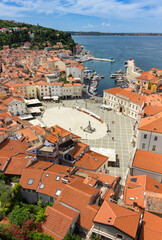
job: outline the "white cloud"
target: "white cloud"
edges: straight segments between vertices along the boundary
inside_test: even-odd
[[[101,25],[106,27],[110,27],[112,25],[109,23],[102,22],[102,24]]]
[[[89,28],[87,29],[94,28],[95,28],[95,25],[91,24],[86,24],[88,25],[83,26],[83,28]]]
[[[162,0],[132,0],[128,1],[122,0],[124,1],[112,0],[1,0],[0,7],[0,16],[7,16],[11,15],[12,16],[26,12],[30,11],[39,13],[52,14],[65,14],[69,13],[78,14],[89,16],[93,16],[105,19],[119,19],[123,20],[128,19],[148,18],[151,16],[155,18],[156,17],[162,18]],[[104,23],[107,24],[109,23]]]

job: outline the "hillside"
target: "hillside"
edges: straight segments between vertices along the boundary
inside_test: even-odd
[[[38,25],[34,25],[23,23],[17,22],[10,20],[0,20],[0,49],[2,49],[4,45],[8,45],[15,48],[20,46],[24,44],[26,42],[30,42],[31,44],[31,48],[33,48],[37,47],[40,49],[42,49],[47,46],[52,46],[56,44],[58,42],[62,42],[66,49],[68,49],[72,50],[73,46],[75,46],[75,43],[71,37],[71,34],[49,28],[43,27]]]

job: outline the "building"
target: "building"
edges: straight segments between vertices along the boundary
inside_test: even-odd
[[[82,84],[78,83],[66,83],[68,84],[63,84],[62,91],[62,97],[65,98],[81,98],[82,96]]]
[[[113,239],[111,240],[120,239],[124,239],[128,240],[133,239],[138,239],[140,227],[140,213],[130,210],[111,202],[105,200],[95,217],[93,221],[94,225],[92,229],[91,228],[91,233],[94,233],[98,235],[103,239]]]
[[[103,100],[103,104],[106,104],[117,112],[119,112],[125,115],[134,119],[140,119],[139,115],[138,115],[140,111],[144,107],[145,101],[145,97],[136,93],[131,90],[133,89],[124,89],[117,87],[115,88],[104,90]]]
[[[35,83],[32,81],[25,81],[26,89],[27,99],[36,99],[37,97],[37,89]]]
[[[38,83],[37,81],[38,96],[39,99],[43,99],[43,97],[48,96],[50,96],[50,90],[49,83],[44,81],[39,81]]]
[[[162,112],[159,112],[159,113],[153,116],[146,117],[141,119],[141,120],[138,127],[138,133],[137,148],[143,150],[152,152],[162,154],[162,147],[161,149],[162,141]]]
[[[4,100],[1,101],[8,107],[8,111],[13,115],[11,116],[16,116],[23,115],[27,112],[26,107],[26,105],[23,98],[19,97],[12,97],[12,96]]]
[[[162,201],[162,184],[158,182],[152,178],[147,175],[141,175],[139,176],[130,176],[127,181],[124,190],[124,194],[123,201],[125,205],[133,207],[139,207],[144,210],[157,214],[162,215],[162,207],[161,209]]]
[[[152,74],[148,72],[142,72],[142,74],[140,76],[136,77],[136,85],[140,87],[141,86],[143,87],[141,88],[150,89],[151,89],[151,82],[155,80],[156,77]]]
[[[80,81],[83,85],[84,79],[83,74],[84,66],[82,65],[70,65],[72,66],[67,66],[66,69],[66,80],[68,80],[69,75],[71,75],[75,78],[80,79]]]
[[[161,183],[162,183],[162,155],[160,154],[155,153],[138,149],[137,149],[133,158],[133,160],[132,165],[130,170],[131,176],[146,175],[146,174],[157,181]]]
[[[52,98],[54,96],[62,97],[62,91],[63,83],[59,82],[51,82],[50,84],[51,94]]]

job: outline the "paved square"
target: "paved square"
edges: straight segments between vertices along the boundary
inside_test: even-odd
[[[111,111],[103,110],[101,108],[101,103],[96,103],[89,100],[84,101],[86,100],[80,99],[82,100],[64,100],[60,103],[44,102],[43,104],[45,108],[46,109],[53,108],[57,107],[59,111],[59,107],[73,108],[76,106],[78,106],[82,108],[86,108],[90,111],[101,117],[101,118],[104,122],[104,126],[108,124],[110,132],[105,134],[105,133],[104,133],[102,137],[95,139],[82,139],[83,142],[87,144],[91,147],[100,148],[106,148],[115,149],[119,157],[119,167],[108,167],[109,173],[112,175],[120,175],[123,179],[126,175],[127,171],[131,153],[133,149],[131,142],[131,139],[133,135],[133,130],[134,120],[130,118],[120,114],[116,113],[112,110]],[[38,119],[44,123],[42,118],[38,116]],[[72,125],[68,126],[67,131],[71,127],[71,126]],[[64,121],[66,121],[66,116],[64,116]],[[114,140],[112,139],[114,136]],[[53,118],[55,118],[54,115]],[[105,132],[105,129],[103,131]],[[115,123],[112,122],[114,121]]]

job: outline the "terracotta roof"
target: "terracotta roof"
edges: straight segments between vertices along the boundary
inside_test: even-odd
[[[162,218],[159,217],[153,214],[149,213],[145,211],[140,234],[139,240],[158,240],[162,239]]]
[[[20,175],[22,174],[23,169],[25,169],[29,162],[33,160],[34,156],[32,154],[31,156],[26,154],[18,154],[14,156],[13,156],[8,163],[4,171],[5,174]]]
[[[147,196],[147,192],[161,193],[162,195],[162,184],[161,184],[152,178],[147,175],[141,175],[139,176],[131,176],[129,177],[125,186],[123,202],[127,205],[133,206],[133,204],[134,202],[138,204],[139,207],[145,208],[146,206]],[[154,211],[158,210],[157,209],[157,207],[155,208],[154,206]]]
[[[142,79],[140,80],[150,81],[156,78],[155,76],[148,72],[144,72],[146,71],[142,72],[142,74],[138,77],[135,78],[138,80],[139,80]]]
[[[144,113],[148,116],[152,116],[159,113],[160,112],[162,112],[162,106],[158,106],[146,105],[143,109]]]
[[[128,98],[129,100],[130,101],[138,104],[141,105],[146,101],[146,98],[145,97],[134,92],[129,91],[118,87],[114,88],[105,90],[104,91],[117,96],[121,96],[120,95]]]
[[[157,173],[162,174],[162,155],[160,154],[150,152],[137,149],[136,151],[132,166],[133,167],[146,170],[149,171]]]
[[[78,167],[80,167],[84,169],[91,170],[97,170],[106,160],[107,162],[108,157],[100,154],[96,152],[92,151],[87,151],[89,152],[85,152],[81,158],[79,160],[75,162],[75,166]]]
[[[53,163],[44,161],[36,161],[32,163],[27,167],[27,169],[36,170],[42,169],[45,170],[49,168],[51,168],[49,167],[53,165]]]
[[[162,112],[161,112],[157,114],[156,115],[144,118],[142,118],[138,127],[139,130],[151,131],[152,132],[162,133]]]
[[[41,136],[45,136],[45,129],[37,125],[33,126],[31,126],[31,130],[32,128],[35,132],[36,131],[37,134]]]
[[[77,181],[77,176],[75,180],[73,177],[65,177],[65,175],[63,174],[61,174],[50,172],[50,168],[44,172],[42,176],[41,183],[38,188],[37,191],[37,192],[51,196],[57,199],[61,192],[60,192],[58,196],[57,191],[58,190],[62,191],[66,185],[71,183]],[[69,182],[65,183],[62,180],[62,177],[66,182],[66,180]],[[78,178],[79,180],[79,177]]]
[[[75,158],[81,154],[79,153],[81,153],[86,149],[84,148],[89,148],[89,146],[88,145],[81,142],[76,142],[74,146],[74,149],[70,151],[70,154]]]
[[[63,190],[58,199],[58,202],[62,202],[80,211],[83,211],[88,204],[90,204],[90,203],[92,196],[96,196],[96,197],[100,194],[100,190],[94,188],[89,186],[90,185],[85,184],[80,181],[76,181],[71,184],[65,186]],[[95,202],[95,199],[94,200]]]
[[[42,226],[43,228],[43,232],[46,232],[46,228],[49,232],[50,230],[52,236],[56,235],[59,237],[63,239],[67,233],[75,218],[76,220],[79,214],[79,213],[68,208],[60,204],[57,204],[52,207],[47,206],[45,213],[47,216],[44,221]]]
[[[40,182],[41,177],[42,177],[43,172],[43,168],[41,171],[41,169],[36,171],[34,170],[28,169],[24,169],[21,176],[20,180],[20,184],[22,188],[36,190]]]
[[[7,139],[0,144],[0,150],[7,151],[11,151],[12,149],[12,152],[17,153],[17,152],[22,153],[24,153],[28,147],[29,144],[27,142],[25,138],[20,138],[22,139],[16,140]]]
[[[96,222],[107,225],[115,227],[128,235],[134,238],[136,237],[138,226],[140,218],[140,214],[133,211],[127,209],[116,204],[105,200],[101,207],[100,208],[95,218],[94,217],[94,222]]]
[[[82,211],[78,220],[78,224],[84,228],[88,230],[90,230],[92,227],[94,223],[93,224],[93,220],[97,213],[100,207],[94,204],[86,206],[86,208]]]
[[[29,127],[16,131],[21,135],[27,137],[29,141],[30,142],[34,141],[38,139],[38,137],[34,132],[31,127]]]

